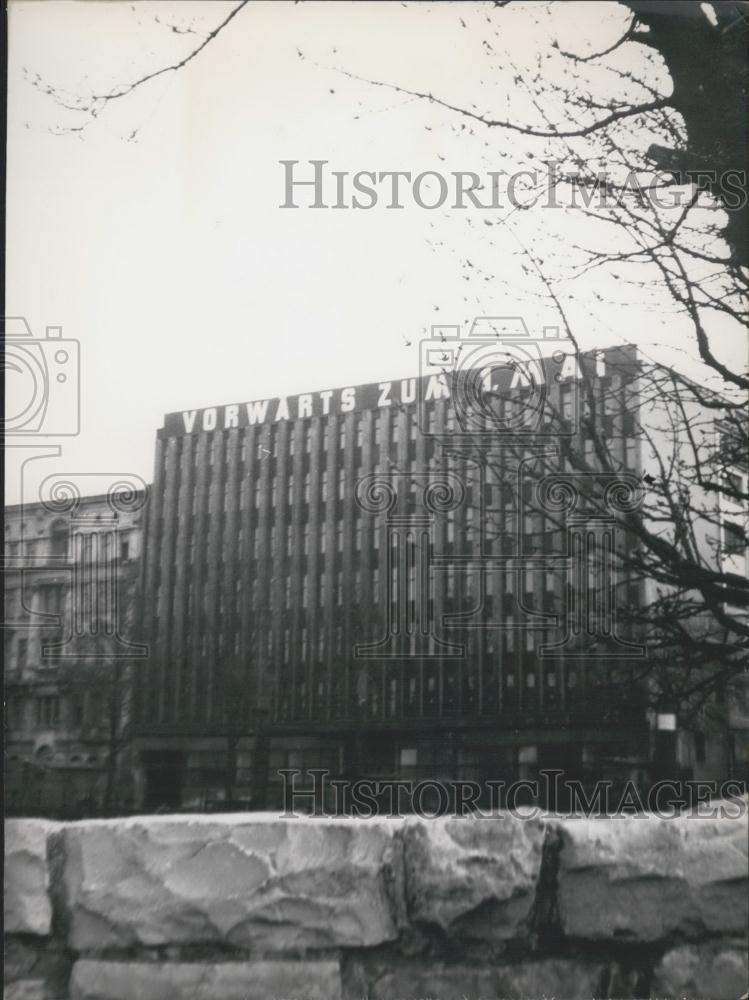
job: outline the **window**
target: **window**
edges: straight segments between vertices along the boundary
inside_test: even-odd
[[[310,527],[308,523],[304,523],[302,531],[303,531],[303,537],[302,542],[303,552],[304,556],[309,554],[309,545]]]
[[[345,423],[341,422],[339,429],[339,446],[342,450],[345,446],[346,434],[346,430]]]
[[[418,758],[417,751],[415,748],[402,748],[400,751],[400,763],[401,767],[416,767]]]
[[[746,538],[745,533],[740,525],[726,520],[723,525],[723,546],[725,554],[732,555],[743,553],[746,547]]]
[[[506,637],[506,649],[510,652],[515,649],[515,635],[513,625],[513,617],[508,615],[507,622],[507,632],[505,633]]]
[[[36,699],[36,717],[37,725],[42,726],[51,726],[56,725],[59,720],[59,698],[56,696],[43,696]]]
[[[328,498],[328,474],[326,470],[321,473],[321,500],[325,502]]]
[[[293,499],[294,483],[293,476],[288,478],[287,489],[287,504],[290,505],[293,503]]]
[[[17,649],[17,665],[20,670],[27,664],[28,646],[28,638],[18,638]]]
[[[359,419],[357,422],[356,431],[356,446],[360,448],[363,446],[363,439],[364,435],[363,428],[363,420]]]
[[[289,557],[292,553],[293,535],[293,525],[288,525],[286,529],[286,553]]]
[[[346,477],[344,470],[340,470],[338,480],[338,498],[343,499],[345,495]]]
[[[336,581],[336,602],[340,607],[343,602],[343,575],[342,571],[338,571]]]
[[[309,454],[311,451],[312,433],[311,428],[309,425],[305,427],[304,434],[304,451]]]
[[[62,585],[48,585],[39,587],[39,591],[41,602],[41,610],[50,614],[58,614],[62,613],[63,609],[64,594]]]
[[[120,540],[120,561],[124,563],[128,562],[130,557],[130,544],[129,539],[125,538]]]
[[[75,728],[84,725],[84,699],[82,695],[72,695],[70,701],[70,722]]]
[[[56,521],[53,525],[51,531],[51,556],[65,559],[68,555],[68,547],[69,533],[68,524],[64,521]]]
[[[295,435],[293,431],[288,435],[288,453],[289,457],[293,457],[295,452]]]
[[[309,503],[310,499],[310,486],[311,480],[310,473],[306,473],[304,477],[303,484],[303,503]]]
[[[561,410],[562,418],[568,421],[572,419],[572,397],[571,392],[567,386],[561,391]]]
[[[382,419],[380,416],[376,416],[374,420],[374,444],[381,444],[382,434]]]

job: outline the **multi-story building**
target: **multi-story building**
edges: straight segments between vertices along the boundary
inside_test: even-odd
[[[4,572],[6,807],[8,812],[70,817],[126,807],[130,796],[126,756],[129,668],[133,656],[145,651],[133,643],[132,631],[142,542],[143,492],[123,492],[123,482],[111,495],[77,496],[71,482],[53,483],[47,500],[5,508]]]
[[[256,803],[276,799],[279,769],[326,767],[334,776],[513,780],[545,767],[562,767],[569,776],[634,776],[649,763],[651,734],[641,693],[631,685],[625,697],[614,675],[632,672],[640,646],[594,602],[601,585],[592,566],[579,584],[578,615],[559,617],[558,606],[575,588],[580,561],[569,548],[571,536],[585,540],[590,518],[562,524],[552,498],[547,516],[522,510],[523,474],[538,449],[557,456],[546,479],[554,491],[553,471],[566,473],[557,443],[560,433],[583,443],[576,374],[554,353],[544,394],[555,418],[533,401],[533,390],[511,369],[496,374],[500,414],[481,414],[471,377],[454,386],[446,374],[448,333],[441,331],[419,378],[170,414],[159,431],[146,548],[142,633],[151,657],[137,667],[133,735],[145,807],[235,798]],[[608,395],[606,422],[631,391],[633,353],[621,350],[598,353],[590,369]],[[611,432],[627,492],[639,482],[638,441],[627,433],[626,414]],[[614,653],[596,640],[591,614],[614,641]],[[618,580],[636,604],[642,580]],[[595,529],[601,538],[612,530],[604,517]]]

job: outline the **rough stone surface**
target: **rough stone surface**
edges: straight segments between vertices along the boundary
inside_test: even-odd
[[[521,820],[516,818],[352,821],[234,814],[230,816],[166,816],[61,824],[34,820],[10,821],[6,828],[5,1000],[416,1000],[495,1000],[500,997],[652,997],[693,1000],[740,997],[748,986],[746,934],[749,904],[748,819],[679,819]]]
[[[437,926],[457,939],[499,940],[521,936],[533,905],[540,869],[545,830],[539,822],[506,816],[490,820],[438,819],[409,823],[405,840],[405,859],[408,915],[415,925]]]
[[[402,892],[401,855],[397,822],[308,819],[279,820],[276,816],[247,814],[215,817],[140,817],[116,821],[94,821],[70,824],[61,833],[58,845],[65,859],[62,889],[70,948],[79,951],[98,951],[102,948],[219,942],[236,947],[281,952],[346,946],[367,947],[396,938],[397,900]]]
[[[605,963],[580,959],[549,959],[487,966],[420,961],[395,965],[391,963],[373,967],[360,966],[348,970],[345,979],[345,996],[354,1000],[453,1000],[496,1000],[500,998],[529,998],[552,997],[557,1000],[632,996],[632,985],[626,983],[623,975]]]
[[[6,984],[4,990],[4,1000],[67,1000],[67,992],[62,993],[50,987],[49,983],[43,979],[27,978]]]
[[[25,933],[45,936],[51,933],[52,909],[49,896],[49,878],[47,860],[47,836],[57,828],[57,824],[45,820],[27,819],[23,820],[8,820],[5,825],[4,918],[5,933]]]
[[[70,1000],[293,1000],[341,1000],[341,987],[338,963],[329,961],[314,962],[266,961],[211,963],[160,963],[99,961],[82,959],[74,965],[70,987]]]
[[[56,940],[27,936],[20,938],[13,936],[6,936],[4,940],[4,965],[3,972],[5,987],[5,1000],[12,996],[17,997],[34,997],[55,998],[65,996],[71,961]]]
[[[749,988],[749,964],[746,939],[727,947],[718,944],[697,946],[689,945],[674,948],[666,953],[656,968],[651,992],[653,996],[680,998],[678,1000],[715,1000],[719,998],[740,998]]]
[[[584,938],[655,941],[677,934],[688,940],[699,940],[710,934],[745,934],[749,912],[749,872],[747,814],[740,819],[710,819],[691,817],[668,819],[641,817],[629,819],[573,819],[553,822],[562,838],[558,884],[559,919],[565,935]]]

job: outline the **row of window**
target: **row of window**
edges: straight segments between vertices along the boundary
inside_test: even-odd
[[[99,691],[90,691],[85,694],[74,694],[62,698],[56,694],[41,695],[31,698],[21,695],[11,695],[6,702],[6,723],[9,729],[23,729],[30,725],[39,728],[56,728],[62,724],[67,727],[78,728],[85,726],[106,726],[107,702],[107,693]]]
[[[559,611],[560,584],[567,583],[564,591],[570,610],[597,607],[597,603],[607,592],[612,601],[638,597],[637,593],[629,594],[628,584],[620,594],[613,571],[604,576],[600,567],[589,568],[588,591],[580,593],[576,587],[578,580],[570,581],[569,573],[542,569],[521,571],[508,582],[487,574],[482,581],[470,576],[464,578],[460,593],[455,568],[450,566],[440,577],[444,582],[441,592],[448,601],[461,597],[465,607],[481,611],[487,620],[501,613],[506,624],[511,628],[515,611],[520,607],[535,611]],[[364,596],[361,568],[349,573],[337,568],[332,574],[324,570],[317,575],[317,602],[320,606],[352,604],[356,606]],[[310,604],[311,577],[309,573],[298,575],[285,574],[280,607],[290,609],[296,606],[306,609]],[[405,598],[411,606],[427,594],[417,594],[417,568],[412,564],[403,578],[404,589],[401,595],[401,577],[396,566],[391,569],[389,597],[394,605]],[[219,617],[232,610],[239,617],[244,601],[241,579],[236,579],[232,598],[221,590],[218,596]],[[210,583],[196,584],[192,579],[187,582],[186,601],[191,608],[199,596],[204,606],[210,599]],[[379,565],[369,569],[370,599],[377,606],[381,600],[381,575]],[[159,584],[156,599],[156,614],[161,618],[165,612],[165,589]],[[258,578],[254,577],[251,584],[250,607],[258,608],[260,589]],[[275,588],[271,581],[270,592],[264,589],[263,594],[268,606],[273,605]],[[535,587],[537,583],[544,586],[542,604],[539,609]],[[433,612],[434,596],[429,596],[429,614]],[[525,589],[513,587],[512,582],[520,583]]]
[[[5,553],[9,558],[20,557],[27,559],[51,558],[56,559],[67,559],[71,554],[69,550],[70,532],[66,522],[57,534],[53,533],[52,538],[31,539],[24,542],[14,541],[6,542]],[[74,535],[74,550],[72,554],[75,560],[81,560],[95,558],[113,558],[115,550],[111,547],[110,532],[88,533],[84,535]],[[130,537],[119,534],[117,554],[121,563],[129,562],[132,557],[133,544]],[[102,548],[94,550],[94,538]]]
[[[500,697],[506,711],[535,711],[543,707],[554,711],[566,703],[571,706],[579,703],[580,695],[575,670],[568,671],[565,677],[564,691],[560,691],[559,676],[555,670],[548,670],[541,676],[534,671],[526,672],[523,691],[512,670],[504,673],[501,696],[498,691],[496,678],[485,676],[482,692],[476,675],[440,674],[433,668],[420,677],[414,676],[360,675],[349,690],[349,709],[357,715],[372,719],[382,717],[391,718],[418,716],[422,711],[427,715],[460,711],[476,712],[482,704],[484,711],[497,711],[500,706]],[[277,689],[277,712],[282,721],[302,718],[329,711],[344,692],[331,690],[326,682],[307,673],[297,677],[293,685],[282,682]],[[545,685],[542,691],[540,677],[544,679]],[[376,761],[370,761],[371,766],[376,767]]]

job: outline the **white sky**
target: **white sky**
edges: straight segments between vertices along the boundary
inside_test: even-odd
[[[73,97],[107,90],[184,56],[200,38],[168,27],[211,30],[235,3],[10,1],[7,315],[25,315],[37,337],[53,324],[81,342],[82,432],[64,442],[62,459],[35,463],[50,472],[130,472],[151,479],[154,436],[165,412],[402,377],[418,370],[418,340],[433,323],[470,322],[475,315],[525,315],[531,327],[560,321],[530,298],[540,288],[523,270],[519,247],[536,237],[542,222],[560,229],[581,224],[565,212],[517,211],[507,225],[477,209],[424,211],[411,203],[402,211],[282,210],[282,159],[325,159],[336,170],[515,170],[544,154],[544,142],[464,123],[448,110],[347,78],[335,68],[427,91],[501,115],[519,106],[513,75],[532,71],[538,51],[548,51],[550,27],[569,48],[606,47],[626,20],[617,4],[566,4],[547,17],[521,3],[499,12],[492,4],[252,3],[190,65],[114,102],[82,132],[63,131],[85,121],[30,84],[29,74]],[[685,326],[670,314],[671,303],[645,302],[602,273],[596,290],[620,304],[596,306],[591,320],[591,284],[568,303],[583,346],[628,340],[684,346]],[[11,467],[7,501],[20,499]],[[500,51],[506,43],[516,66]]]

